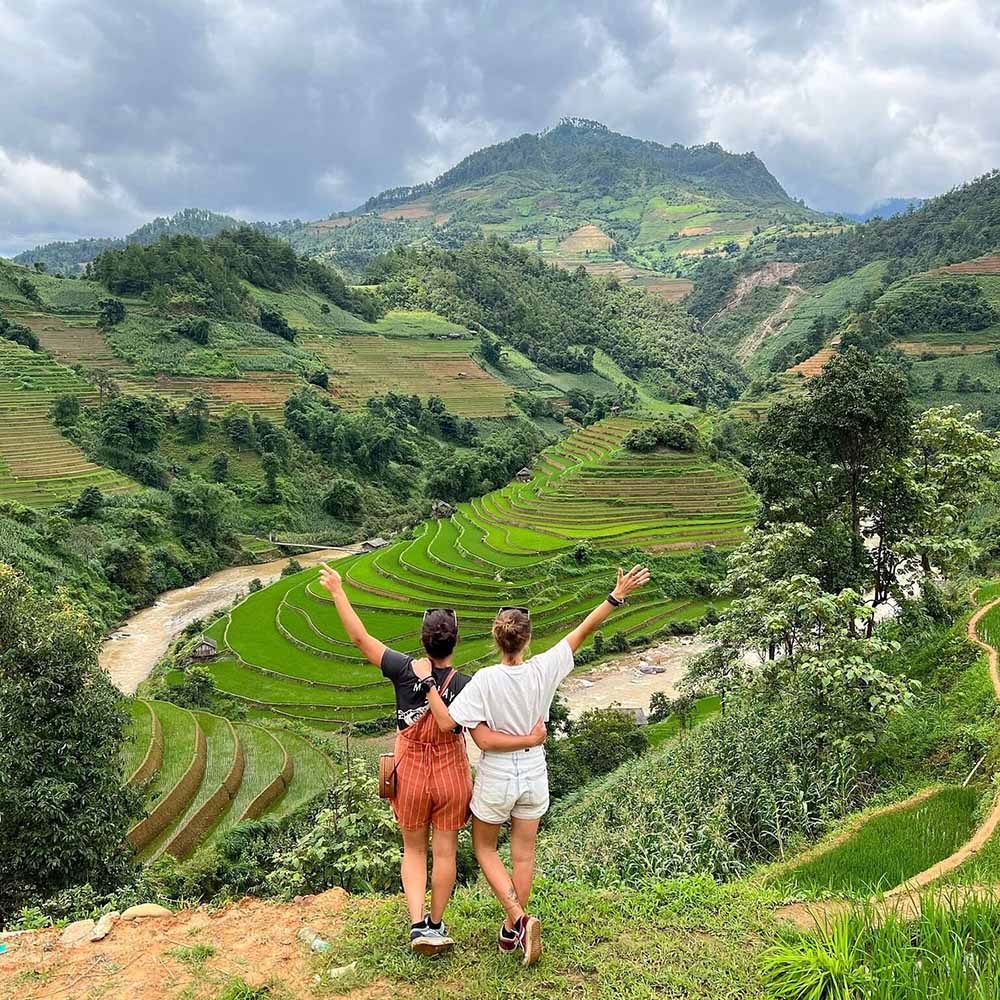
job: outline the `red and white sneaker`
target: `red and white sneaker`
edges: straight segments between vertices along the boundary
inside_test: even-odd
[[[531,966],[537,963],[542,954],[541,925],[537,918],[526,914],[519,919],[514,929],[517,935],[517,946],[523,950],[522,966]]]
[[[501,953],[510,953],[518,949],[519,941],[518,934],[516,928],[508,931],[505,923],[502,923],[498,935],[498,948]]]

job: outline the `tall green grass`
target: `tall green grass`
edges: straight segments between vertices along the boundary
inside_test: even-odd
[[[891,888],[952,854],[973,832],[979,789],[955,787],[945,788],[911,807],[876,816],[864,824],[854,836],[783,876],[781,881],[789,883],[793,890],[808,893],[867,893]]]
[[[814,934],[775,947],[763,958],[769,996],[777,1000],[979,1000],[995,1000],[1000,994],[1000,952],[996,944],[1000,926],[1000,901],[994,898],[960,900],[957,896],[924,896],[917,917],[909,922],[894,914],[882,917],[869,906],[850,912]]]

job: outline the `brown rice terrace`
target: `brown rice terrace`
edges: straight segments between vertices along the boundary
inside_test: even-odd
[[[608,573],[604,550],[634,548],[670,554],[737,543],[755,505],[745,483],[734,472],[701,456],[663,450],[639,457],[621,448],[623,436],[642,421],[625,417],[608,419],[568,438],[541,455],[531,482],[512,484],[460,506],[452,517],[425,523],[413,535],[380,549],[337,562],[349,593],[372,632],[399,648],[416,653],[421,612],[427,607],[455,607],[463,633],[455,662],[473,670],[494,656],[489,631],[498,606],[517,603],[532,607],[535,652],[550,646],[607,593]],[[293,718],[327,729],[390,714],[394,692],[349,642],[312,568],[249,596],[207,633],[219,643],[220,657],[210,668],[220,688],[251,706],[251,716]],[[699,619],[708,607],[705,598],[653,585],[614,619],[614,630],[646,636],[676,620]],[[550,572],[553,558],[573,553],[582,542],[587,542],[602,565]]]

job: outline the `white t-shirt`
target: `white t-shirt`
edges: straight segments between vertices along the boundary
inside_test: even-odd
[[[514,735],[528,735],[540,719],[548,720],[550,706],[559,683],[572,671],[574,664],[573,652],[564,638],[551,649],[517,665],[496,664],[479,670],[457,695],[448,709],[456,724],[471,729],[483,721],[493,730]]]

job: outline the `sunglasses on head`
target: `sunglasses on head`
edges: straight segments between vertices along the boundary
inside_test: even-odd
[[[428,616],[439,612],[448,615],[457,624],[457,615],[455,610],[450,608],[427,608],[423,614],[423,622],[426,623]]]
[[[513,611],[522,612],[530,621],[530,609],[522,606],[506,606],[500,608],[498,612],[498,616],[504,612]]]

